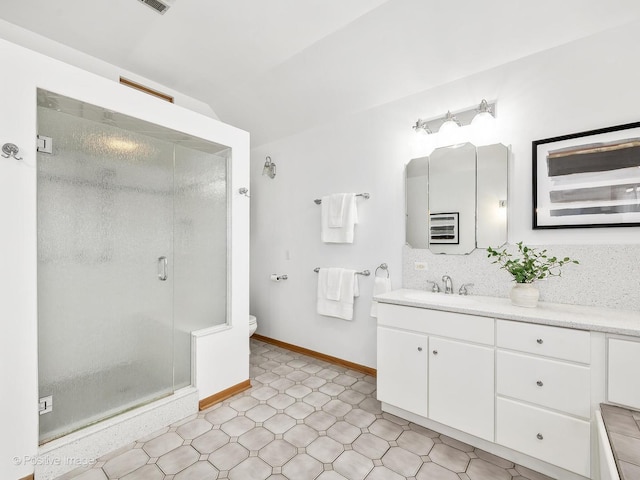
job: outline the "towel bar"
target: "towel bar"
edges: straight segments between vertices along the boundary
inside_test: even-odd
[[[356,272],[354,274],[366,276],[370,276],[371,274],[369,270],[362,270],[364,271]],[[314,267],[314,272],[318,273],[320,271],[320,267],[316,267],[315,269]]]
[[[370,198],[370,194],[365,192],[365,193],[356,194],[355,196],[359,196],[365,198],[363,199],[368,199]],[[315,199],[314,202],[319,205],[323,202],[322,201],[321,199]]]

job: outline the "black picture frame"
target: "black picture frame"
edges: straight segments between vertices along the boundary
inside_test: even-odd
[[[532,141],[532,194],[533,198],[532,223],[533,229],[622,227],[640,226],[640,167],[640,134],[640,121],[609,127]]]
[[[429,213],[429,244],[438,245],[457,245],[460,243],[459,234],[459,212],[443,212],[439,213]]]

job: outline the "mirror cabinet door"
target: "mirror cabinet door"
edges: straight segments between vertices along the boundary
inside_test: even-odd
[[[496,247],[507,243],[508,148],[501,144],[476,147],[470,142],[456,146],[436,149],[430,156],[411,160],[406,166],[406,241],[412,248],[429,248],[433,253],[468,254],[476,248]]]
[[[434,253],[446,253],[461,254],[470,253],[475,247],[476,172],[476,148],[470,142],[459,146],[435,149],[429,158],[429,248]]]
[[[490,145],[477,147],[477,233],[476,244],[477,248],[497,247],[501,246],[507,242],[507,207],[508,185],[508,148],[501,144]]]
[[[405,187],[406,203],[406,241],[411,247],[425,249],[429,247],[428,236],[428,201],[429,179],[428,180],[429,157],[423,157],[411,160],[406,167]]]

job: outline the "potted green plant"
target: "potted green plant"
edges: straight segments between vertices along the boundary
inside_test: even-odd
[[[509,253],[506,248],[499,250],[491,247],[487,247],[488,257],[495,259],[492,263],[497,264],[512,275],[515,284],[510,293],[511,302],[515,305],[529,307],[536,307],[539,296],[539,291],[533,284],[537,281],[548,277],[561,276],[561,268],[568,263],[579,264],[579,262],[568,257],[560,258],[548,255],[546,249],[541,250],[525,246],[522,241],[516,244],[518,250],[517,254]]]

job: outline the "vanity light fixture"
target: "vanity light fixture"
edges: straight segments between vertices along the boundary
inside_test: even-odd
[[[491,121],[495,119],[496,106],[496,102],[489,102],[483,99],[478,106],[455,112],[448,111],[444,116],[425,120],[419,118],[412,127],[417,132],[430,134],[435,133],[440,133],[455,129],[459,127],[473,124],[475,129],[477,123],[483,124],[487,119]]]
[[[272,162],[271,157],[267,156],[265,160],[265,163],[263,169],[262,175],[266,175],[270,178],[273,179],[276,175],[276,164]]]

